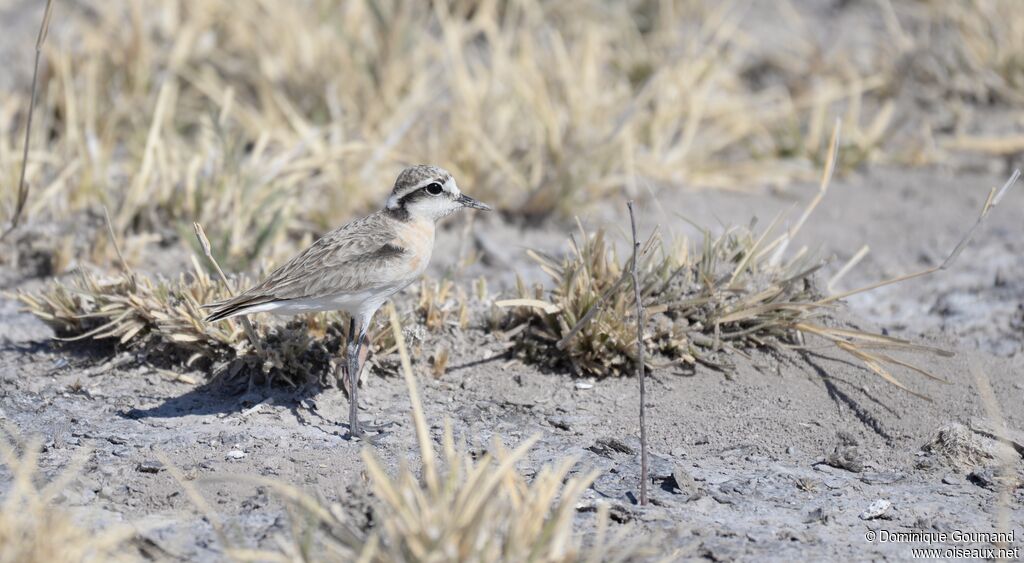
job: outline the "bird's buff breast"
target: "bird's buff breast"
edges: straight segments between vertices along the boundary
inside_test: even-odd
[[[433,249],[435,229],[434,222],[429,220],[413,220],[404,223],[397,228],[395,245],[406,250],[408,274],[410,278],[415,278],[422,274],[429,263]]]

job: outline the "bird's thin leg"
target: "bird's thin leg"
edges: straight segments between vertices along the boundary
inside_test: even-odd
[[[362,370],[368,357],[370,345],[369,344],[369,335],[365,334],[361,342],[360,352],[359,357],[359,361],[360,369]]]
[[[375,425],[361,424],[358,419],[358,385],[362,362],[361,353],[363,346],[366,342],[367,338],[366,330],[369,324],[368,320],[360,319],[358,323],[353,319],[353,325],[358,327],[358,334],[355,329],[350,333],[357,335],[349,341],[347,348],[348,377],[350,389],[349,422],[350,436],[355,437],[366,438],[365,432],[379,432],[393,424]]]
[[[358,414],[358,400],[359,356],[362,339],[361,331],[357,335],[357,322],[354,316],[351,321],[347,349],[347,356],[349,391],[349,427],[351,436],[361,436],[362,433],[359,427]],[[359,325],[364,324],[360,322]]]
[[[348,377],[349,369],[348,360],[349,362],[348,352],[356,333],[356,321],[354,317],[350,319],[349,328],[345,338],[345,341],[339,352],[342,361],[338,367],[337,383],[340,388],[345,388],[349,383]]]

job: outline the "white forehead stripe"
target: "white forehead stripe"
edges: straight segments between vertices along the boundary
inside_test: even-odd
[[[458,187],[453,177],[449,177],[446,181],[444,185],[445,190],[451,193],[457,197],[461,196],[461,192]]]

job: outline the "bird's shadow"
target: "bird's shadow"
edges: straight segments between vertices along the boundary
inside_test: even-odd
[[[214,380],[195,387],[183,394],[165,398],[160,404],[145,409],[133,408],[120,412],[120,416],[130,419],[165,418],[173,418],[192,416],[231,414],[243,412],[262,402],[287,407],[300,419],[304,418],[298,411],[303,410],[316,412],[315,397],[329,387],[317,382],[306,383],[296,388],[285,388],[278,386],[257,385],[248,387],[246,383],[228,383]]]

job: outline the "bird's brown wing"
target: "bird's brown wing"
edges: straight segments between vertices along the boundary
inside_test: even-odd
[[[214,320],[228,316],[241,309],[270,302],[301,298],[312,298],[370,290],[394,282],[396,270],[402,269],[406,250],[396,244],[396,233],[393,221],[381,212],[354,221],[326,234],[312,245],[268,275],[261,283],[230,299],[205,306],[215,309],[208,318]]]

